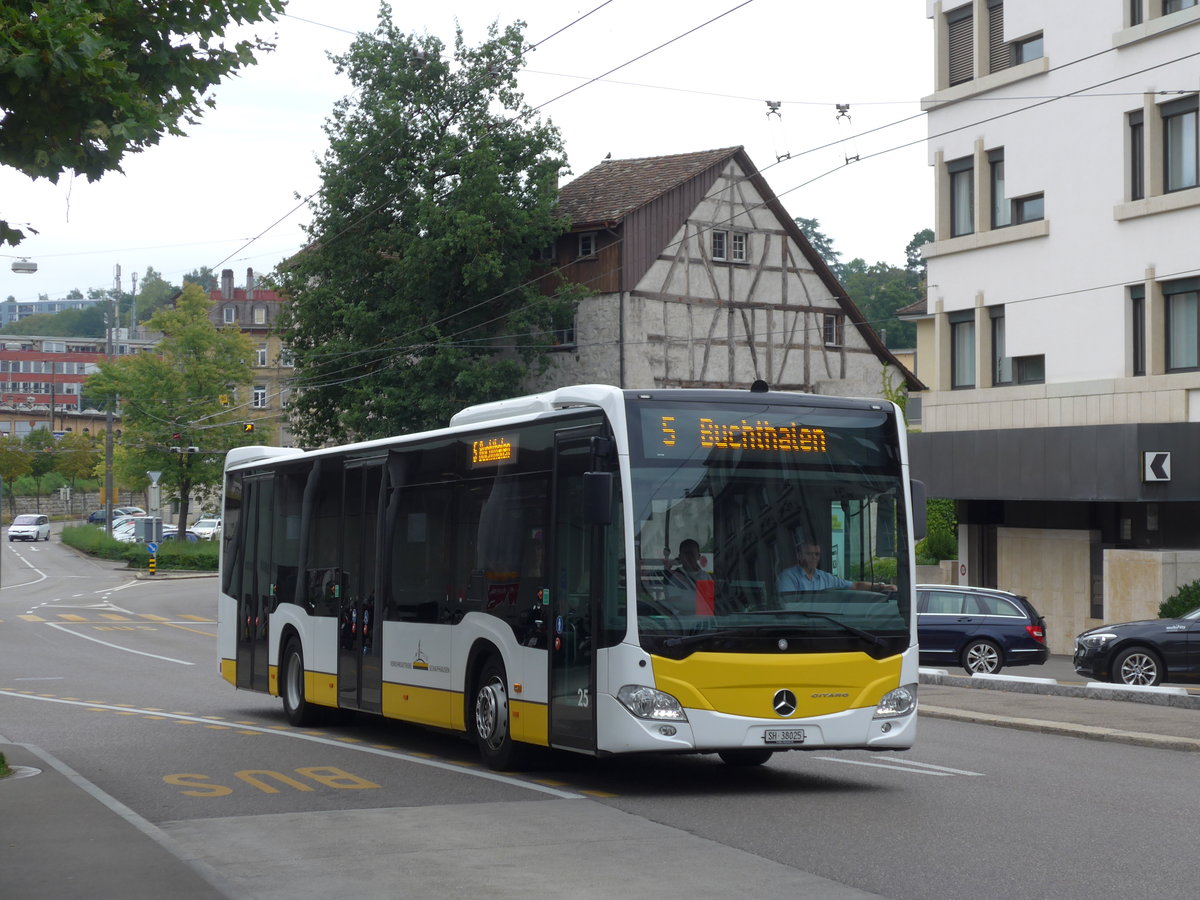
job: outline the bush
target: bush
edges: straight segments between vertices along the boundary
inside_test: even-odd
[[[1181,586],[1176,593],[1161,604],[1159,608],[1159,618],[1178,618],[1200,606],[1200,579],[1189,584]]]
[[[958,559],[958,553],[956,533],[940,524],[929,528],[926,537],[917,543],[915,550],[917,557],[931,560],[935,565],[937,561],[945,559]]]
[[[84,525],[63,527],[62,542],[90,555],[105,559],[124,560],[130,568],[148,569],[149,555],[144,544],[119,542],[109,537],[101,527]],[[218,567],[219,545],[215,540],[194,543],[167,540],[160,543],[156,559],[157,568],[161,570],[216,571]]]

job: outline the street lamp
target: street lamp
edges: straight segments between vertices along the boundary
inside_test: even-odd
[[[37,272],[38,267],[37,263],[26,259],[20,259],[12,261],[11,269],[14,273],[21,274],[32,274]]]

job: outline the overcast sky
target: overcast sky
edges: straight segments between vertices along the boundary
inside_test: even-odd
[[[924,0],[748,0],[526,0],[520,4],[473,0],[433,3],[397,0],[392,18],[403,31],[433,33],[452,46],[456,19],[470,45],[482,42],[489,22],[527,21],[526,39],[540,43],[519,79],[527,101],[561,129],[572,173],[582,174],[605,158],[635,158],[743,145],[792,216],[816,217],[843,257],[904,264],[904,248],[915,232],[932,225],[933,199],[919,99],[932,92],[932,31]],[[277,49],[215,90],[216,106],[182,138],[170,136],[95,183],[64,177],[56,186],[0,166],[0,214],[13,223],[29,222],[41,232],[15,248],[1,247],[0,298],[61,297],[73,288],[112,288],[117,264],[125,291],[150,265],[172,282],[199,266],[234,269],[240,287],[248,267],[264,274],[301,245],[309,210],[300,200],[319,188],[316,160],[325,146],[323,125],[336,100],[350,91],[325,54],[344,51],[356,31],[373,30],[379,8],[376,0],[290,0],[287,15],[254,31],[276,41]],[[36,275],[13,274],[9,260],[25,257],[39,264]],[[767,101],[780,101],[779,115],[768,115]],[[839,117],[837,104],[849,104],[849,115]]]

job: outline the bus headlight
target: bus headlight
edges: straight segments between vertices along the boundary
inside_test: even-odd
[[[877,719],[904,716],[910,714],[916,709],[917,701],[917,684],[912,684],[899,687],[889,692],[881,698],[873,717]]]
[[[617,696],[620,702],[634,715],[640,718],[656,720],[687,721],[687,717],[677,699],[668,694],[644,685],[625,685],[619,689]]]

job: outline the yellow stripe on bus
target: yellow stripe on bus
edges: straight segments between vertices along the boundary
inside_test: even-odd
[[[885,693],[899,686],[901,656],[875,661],[861,652],[793,655],[695,653],[680,661],[653,656],[653,668],[657,687],[677,698],[684,707],[759,718],[778,718],[771,704],[775,693],[781,689],[792,689],[797,699],[796,718],[833,714],[849,709],[874,706]]]
[[[338,704],[337,676],[333,674],[305,670],[304,674],[305,680],[305,700],[320,705],[337,708]]]
[[[548,709],[547,704],[510,700],[510,727],[513,738],[528,743],[548,746]]]
[[[463,695],[459,692],[427,688],[404,684],[383,683],[382,712],[385,717],[460,731],[465,730],[462,711]]]
[[[236,673],[237,665],[235,659],[225,658],[220,659],[220,669],[222,678],[231,684],[237,685]]]

